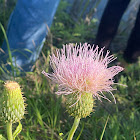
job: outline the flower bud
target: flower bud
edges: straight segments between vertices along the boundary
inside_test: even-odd
[[[24,97],[22,95],[20,87],[18,83],[13,81],[8,81],[4,84],[4,88],[1,99],[0,118],[1,117],[3,121],[8,122],[16,123],[17,122],[23,118],[25,111]]]

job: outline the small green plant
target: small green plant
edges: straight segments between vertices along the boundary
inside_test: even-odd
[[[0,109],[0,117],[6,125],[7,135],[8,140],[14,140],[17,135],[19,134],[22,129],[22,125],[21,125],[20,121],[23,117],[25,113],[25,105],[24,100],[25,102],[24,96],[23,98],[22,93],[20,87],[18,83],[13,81],[7,81],[4,85],[4,87],[0,101],[1,102]],[[12,131],[12,124],[18,122],[19,124],[17,128],[13,134]]]

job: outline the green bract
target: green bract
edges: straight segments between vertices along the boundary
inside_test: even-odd
[[[79,98],[79,94],[75,93],[67,95],[66,98],[66,108],[69,114],[72,116],[79,118],[85,118],[90,115],[91,112],[93,112],[94,102],[93,95],[89,93],[84,93],[86,92],[82,93],[80,99],[77,98]]]

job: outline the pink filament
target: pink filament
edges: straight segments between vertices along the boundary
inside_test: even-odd
[[[43,74],[51,79],[60,86],[56,94],[66,94],[64,95],[70,94],[77,91],[82,93],[83,92],[92,93],[93,97],[97,97],[97,99],[100,99],[100,97],[104,98],[110,101],[103,93],[103,92],[107,92],[111,94],[115,100],[114,96],[112,93],[113,89],[112,86],[114,83],[114,76],[116,75],[123,70],[123,68],[119,66],[113,66],[108,68],[108,64],[115,60],[116,59],[113,55],[109,55],[109,51],[108,50],[106,54],[105,57],[103,52],[104,48],[99,49],[99,47],[98,46],[94,47],[94,45],[92,46],[89,44],[85,43],[82,45],[83,44],[77,45],[76,43],[75,47],[73,44],[66,45],[63,45],[63,49],[59,50],[57,50],[56,55],[54,54],[53,53],[50,57],[50,63],[53,70],[53,74],[49,74],[44,71],[42,71]]]

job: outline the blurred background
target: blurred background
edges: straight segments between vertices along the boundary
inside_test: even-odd
[[[49,139],[53,140],[58,139],[66,139],[73,122],[73,118],[68,116],[68,115],[63,104],[63,98],[54,94],[57,89],[57,85],[53,84],[41,74],[42,69],[49,73],[51,70],[49,64],[49,56],[54,49],[58,48],[62,48],[62,44],[73,43],[82,43],[87,42],[91,44],[94,44],[99,25],[103,12],[108,1],[106,0],[60,0],[51,28],[48,31],[44,45],[39,57],[33,67],[33,72],[27,72],[25,76],[13,78],[21,84],[26,98],[26,103],[28,104],[27,113],[22,121],[23,126],[23,130],[17,139],[34,140],[42,140]],[[139,0],[131,0],[121,20],[117,33],[110,46],[109,49],[118,59],[113,63],[116,65],[120,65],[126,69],[116,77],[115,81],[119,83],[127,86],[127,87],[116,85],[115,86],[118,90],[113,92],[118,104],[114,104],[113,99],[110,95],[109,98],[113,101],[110,103],[103,99],[102,102],[96,101],[96,105],[95,112],[91,114],[91,116],[81,121],[77,131],[76,132],[74,139],[87,140],[99,140],[108,117],[109,116],[103,139],[106,140],[140,140],[140,68],[140,60],[134,63],[128,63],[124,60],[123,55],[127,42],[136,19],[136,15],[138,11],[140,2]],[[8,20],[16,4],[17,0],[0,0],[0,21],[6,30],[7,28]],[[7,135],[4,131],[4,125],[0,120],[0,134]],[[2,30],[0,30],[0,45],[1,47],[4,40],[4,36]],[[2,86],[3,80],[0,80],[0,89]],[[59,134],[63,133],[62,136]],[[1,66],[1,71],[3,71]]]

